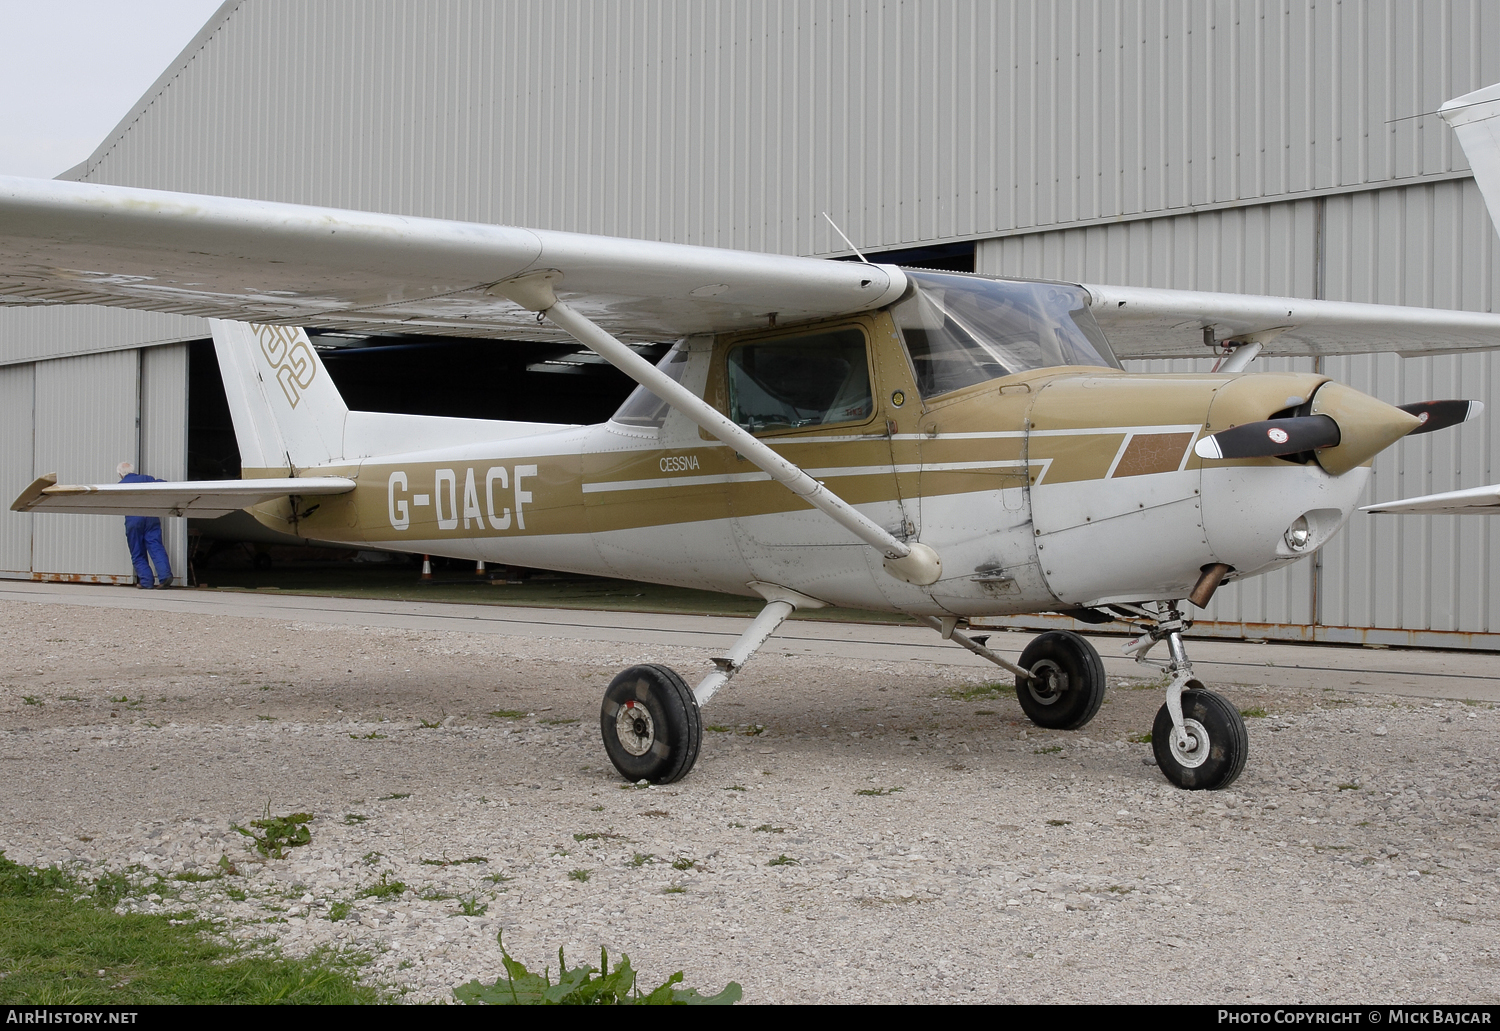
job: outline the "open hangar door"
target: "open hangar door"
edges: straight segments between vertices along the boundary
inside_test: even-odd
[[[416,335],[362,336],[309,330],[309,336],[350,410],[484,419],[571,424],[607,421],[636,384],[595,354],[574,344],[536,343]],[[189,345],[188,402],[188,476],[192,479],[228,479],[240,476],[240,458],[212,340],[198,340]],[[194,563],[213,562],[219,556],[264,556],[271,546],[305,546],[310,542],[267,529],[242,511],[212,520],[190,519],[190,532],[201,539]],[[632,345],[641,356],[654,364],[665,354],[669,344]]]

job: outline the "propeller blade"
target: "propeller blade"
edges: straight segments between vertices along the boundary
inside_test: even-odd
[[[1232,459],[1280,456],[1334,446],[1340,442],[1341,433],[1335,420],[1325,414],[1267,420],[1236,426],[1199,440],[1193,449],[1199,457],[1210,459]]]
[[[1484,406],[1482,402],[1465,400],[1441,400],[1411,403],[1398,407],[1422,420],[1422,425],[1411,431],[1408,436],[1431,432],[1468,421],[1478,416],[1482,411]]]

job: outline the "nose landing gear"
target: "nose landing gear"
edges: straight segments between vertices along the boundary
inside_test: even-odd
[[[1190,790],[1212,790],[1225,788],[1242,773],[1248,754],[1248,734],[1241,714],[1222,696],[1205,689],[1195,677],[1181,636],[1191,623],[1173,603],[1165,612],[1147,613],[1154,621],[1144,634],[1126,646],[1127,653],[1134,652],[1137,662],[1159,665],[1169,677],[1165,702],[1153,720],[1152,746],[1158,766],[1167,779],[1179,787]],[[1160,640],[1167,640],[1171,657],[1167,661],[1148,660],[1145,653]]]

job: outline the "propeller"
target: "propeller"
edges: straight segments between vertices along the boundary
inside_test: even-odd
[[[1402,410],[1417,417],[1422,421],[1422,425],[1411,431],[1408,436],[1430,432],[1468,421],[1476,417],[1483,411],[1484,405],[1481,401],[1458,400],[1442,400],[1419,402],[1397,406]]]
[[[1323,414],[1265,420],[1237,426],[1200,439],[1193,449],[1197,456],[1208,459],[1231,459],[1280,456],[1335,446],[1342,440],[1339,425],[1330,417]]]
[[[1206,459],[1233,459],[1280,456],[1312,451],[1338,446],[1342,436],[1337,422],[1329,416],[1320,414],[1269,419],[1237,426],[1200,439],[1194,447],[1195,454]],[[1418,418],[1422,423],[1405,435],[1427,433],[1469,421],[1482,412],[1483,402],[1464,400],[1419,401],[1397,407]]]

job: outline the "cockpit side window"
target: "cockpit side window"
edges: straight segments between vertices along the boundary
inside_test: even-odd
[[[671,407],[663,400],[643,386],[638,385],[612,417],[612,421],[623,425],[640,428],[661,428]],[[667,375],[676,382],[681,383],[688,364],[689,354],[686,342],[680,342],[673,346],[657,365],[657,369]]]
[[[859,329],[847,328],[795,337],[782,337],[740,345],[728,352],[726,366],[730,416],[739,426],[756,433],[830,424],[868,421],[874,410],[865,337]]]
[[[892,309],[895,320],[902,333],[922,396],[929,398],[978,383],[1032,369],[1068,365],[1121,367],[1088,309],[1088,294],[1080,287],[1065,284],[1013,281],[905,270],[917,289]]]

